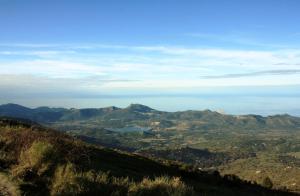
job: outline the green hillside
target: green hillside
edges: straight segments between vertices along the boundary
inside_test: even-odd
[[[278,128],[291,129],[300,129],[300,118],[287,115],[277,115],[265,117],[257,115],[244,115],[238,116],[222,114],[208,110],[202,111],[163,112],[155,110],[146,106],[138,104],[132,104],[126,108],[109,107],[105,108],[70,109],[41,107],[33,109],[14,104],[8,104],[4,105],[0,105],[0,116],[8,116],[29,119],[41,123],[63,123],[84,121],[81,123],[87,123],[91,125],[100,125],[103,127],[123,127],[132,124],[138,124],[142,126],[147,126],[158,130],[166,128],[172,129],[174,127],[181,128],[182,130],[193,129],[228,129],[253,130]]]

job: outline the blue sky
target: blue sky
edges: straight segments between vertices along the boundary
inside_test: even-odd
[[[261,0],[248,0],[244,1],[238,0],[221,1],[217,0],[192,0],[184,1],[158,0],[148,1],[140,0],[80,1],[64,0],[38,1],[26,0],[28,1],[2,0],[0,8],[1,24],[1,42],[17,43],[21,42],[38,43],[98,43],[134,45],[172,45],[205,46],[209,47],[216,46],[230,48],[235,47],[246,48],[240,46],[249,44],[248,48],[254,43],[270,45],[287,45],[298,48],[300,28],[297,24],[300,18],[299,11],[300,2],[296,0]],[[234,45],[225,42],[236,41]]]
[[[0,0],[0,90],[7,93],[0,95],[1,102],[18,99],[34,97],[38,98],[63,97],[131,96],[146,95],[184,95],[220,92],[226,93],[247,94],[250,88],[253,95],[262,91],[278,97],[285,93],[294,95],[300,84],[300,2],[296,0],[244,0],[230,0],[226,1],[216,0],[180,0],[176,1],[166,0],[144,0],[74,1],[68,0],[32,1]],[[38,103],[47,105],[47,101]]]

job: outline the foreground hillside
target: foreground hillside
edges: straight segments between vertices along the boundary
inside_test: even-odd
[[[2,195],[179,195],[286,195],[293,195],[292,193],[282,192],[268,189],[257,185],[253,183],[243,181],[232,175],[227,175],[222,177],[216,172],[209,173],[197,171],[185,166],[169,162],[161,163],[135,155],[86,144],[67,135],[45,128],[33,123],[26,121],[7,118],[0,118],[0,142],[1,146],[0,157],[1,174],[0,175],[0,189]]]

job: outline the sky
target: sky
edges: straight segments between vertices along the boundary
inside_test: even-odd
[[[66,0],[36,1],[0,0],[0,103],[15,102],[33,107],[44,105],[70,107],[97,107],[109,105],[125,105],[132,102],[140,102],[168,110],[198,109],[209,108],[227,110],[234,113],[244,112],[273,113],[286,113],[299,114],[300,67],[300,1],[296,0],[179,0],[175,1],[167,0],[94,0],[83,1]],[[269,98],[278,99],[262,111],[264,101],[257,103],[250,96],[264,100]],[[233,107],[228,97],[247,97],[247,101],[238,99],[245,104]],[[175,103],[184,97],[187,97],[180,108]],[[192,97],[201,97],[202,105],[197,104],[198,100],[190,101]],[[211,103],[211,96],[220,99]]]

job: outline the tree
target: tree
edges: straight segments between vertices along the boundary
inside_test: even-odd
[[[268,188],[272,188],[273,186],[273,184],[270,178],[269,177],[265,177],[262,184],[263,184],[264,187]]]

